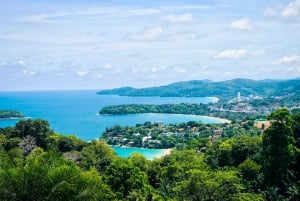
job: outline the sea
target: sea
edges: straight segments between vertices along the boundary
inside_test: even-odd
[[[186,122],[191,121],[201,121],[204,123],[221,123],[220,120],[202,116],[192,115],[170,114],[152,114],[112,115],[99,115],[99,112],[102,107],[110,105],[131,104],[159,104],[192,103],[208,103],[217,101],[217,98],[211,97],[132,97],[112,95],[99,95],[93,90],[86,90],[82,91],[37,91],[15,92],[0,92],[0,109],[7,109],[19,111],[28,118],[38,118],[46,120],[50,123],[50,127],[56,132],[65,135],[74,134],[79,138],[88,141],[95,139],[99,139],[106,128],[116,125],[126,126],[124,125],[132,126],[143,123],[147,121],[161,121],[165,124]],[[133,148],[112,147],[120,157],[127,157],[134,152],[142,153],[146,158],[151,159],[156,156],[161,155],[162,150],[151,149]],[[0,127],[14,126],[19,121],[16,119],[8,119],[4,120],[0,120]]]

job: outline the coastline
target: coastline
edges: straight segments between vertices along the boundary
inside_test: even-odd
[[[143,114],[163,114],[178,115],[191,116],[200,117],[204,117],[208,119],[220,121],[222,123],[228,123],[230,124],[231,122],[232,121],[224,118],[223,118],[211,116],[203,115],[189,114],[185,114],[169,113],[140,113]]]
[[[27,117],[25,116],[23,117],[10,117],[0,118],[0,120],[16,120],[27,119],[31,119],[31,117]]]
[[[223,118],[210,116],[207,116],[199,115],[210,119],[221,121],[221,123],[227,123],[231,124],[231,121],[227,119]]]
[[[23,118],[25,117],[7,117],[3,118],[0,118],[0,120],[18,120]]]
[[[212,120],[216,120],[221,122],[222,123],[229,123],[230,125],[231,121],[230,120],[223,118],[211,116],[203,115],[187,114],[174,114],[175,115],[186,115],[200,117],[204,117]],[[174,115],[172,114],[174,113],[159,113],[162,114],[170,114]],[[150,114],[152,113],[147,113]]]
[[[141,113],[125,114],[116,114],[121,116],[132,115],[149,114],[159,114],[164,115],[164,114],[168,115],[181,116],[179,115],[185,116],[202,117],[204,117],[208,119],[220,121],[220,123],[229,123],[230,125],[231,121],[230,120],[223,118],[211,116],[203,115],[189,114],[173,113],[156,113],[151,112],[147,113]],[[104,116],[115,116],[115,114],[101,114],[99,111],[99,116],[103,115]]]
[[[162,152],[159,154],[155,155],[153,159],[156,158],[160,158],[167,155],[171,154],[171,152],[175,149],[173,148],[169,148],[167,149],[162,149]]]
[[[174,148],[160,149],[154,149],[144,148],[134,147],[120,146],[116,146],[110,145],[111,148],[114,149],[114,150],[119,157],[123,157],[126,158],[130,157],[133,153],[137,153],[141,154],[148,160],[152,160],[156,158],[160,158],[162,157],[170,154]]]

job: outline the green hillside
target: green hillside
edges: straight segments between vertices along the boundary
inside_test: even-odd
[[[150,96],[173,97],[202,97],[213,96],[226,98],[227,97],[234,97],[239,92],[244,96],[252,95],[267,96],[279,96],[288,94],[293,93],[300,93],[300,79],[286,80],[264,80],[258,81],[247,79],[235,79],[231,80],[223,81],[219,82],[215,82],[207,80],[197,80],[181,82],[178,82],[163,86],[137,89],[137,88],[126,87],[114,89],[104,90],[99,91],[98,94],[105,95],[135,96]]]

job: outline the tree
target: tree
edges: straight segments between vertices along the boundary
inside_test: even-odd
[[[234,138],[234,143],[231,151],[233,163],[234,166],[237,166],[243,162],[249,157],[250,158],[253,160],[258,160],[258,153],[260,152],[262,140],[261,141],[261,137],[251,137],[247,135],[242,135]]]
[[[19,144],[19,146],[23,152],[23,153],[26,157],[36,146],[36,142],[35,138],[30,135],[25,136],[27,137],[23,137],[22,141]]]
[[[58,142],[58,150],[62,152],[66,152],[70,151],[74,149],[74,145],[72,140],[66,137],[63,137],[59,139]]]
[[[264,184],[268,187],[274,187],[279,189],[279,194],[286,194],[288,186],[291,180],[291,175],[290,173],[291,167],[296,161],[296,157],[297,149],[295,146],[295,141],[293,132],[292,127],[293,120],[287,109],[280,109],[270,114],[268,118],[272,121],[272,125],[264,132],[263,136],[262,145],[263,149],[262,153],[263,159],[262,169],[264,176]]]
[[[149,162],[142,154],[138,153],[133,153],[128,159],[133,165],[137,167],[144,172],[147,172],[149,168]]]
[[[36,145],[44,149],[48,149],[49,137],[54,132],[50,129],[49,124],[47,121],[40,119],[31,120],[33,119],[27,119],[29,120],[20,120],[16,125],[16,132],[17,136],[16,137],[22,138],[28,136],[28,135],[34,137],[36,140]]]
[[[140,192],[145,196],[147,196],[147,192],[149,192],[149,186],[147,181],[147,177],[145,173],[141,171],[138,167],[134,166],[130,160],[121,158],[116,158],[110,165],[106,170],[104,175],[104,179],[106,182],[112,189],[116,194],[118,198],[124,198],[130,195],[131,193],[136,192]]]
[[[161,168],[161,170],[159,173],[160,184],[159,191],[160,193],[164,198],[166,201],[168,197],[174,196],[174,192],[173,188],[175,187],[176,183],[182,180],[184,175],[184,171],[178,161],[173,161],[175,160],[168,162],[167,166]]]
[[[104,172],[109,165],[116,156],[114,150],[107,144],[102,140],[94,140],[90,145],[84,148],[83,149],[81,153],[82,157],[80,162],[80,166],[88,170],[89,169],[93,167],[94,167],[100,172]]]
[[[261,166],[254,161],[248,158],[242,163],[238,166],[238,168],[241,174],[243,179],[243,183],[247,186],[247,189],[251,191],[258,192],[260,188],[261,183],[260,180],[260,175],[259,177]]]
[[[239,193],[235,195],[234,195],[232,199],[232,201],[265,201],[265,197],[264,199],[263,195],[259,194],[247,193]]]
[[[260,151],[261,147],[261,137],[251,137],[245,134],[238,136],[222,141],[215,142],[212,146],[209,147],[206,153],[206,161],[214,168],[228,166],[237,166],[248,158],[250,158],[257,161],[259,157],[257,156]]]
[[[67,161],[57,153],[53,152],[45,152],[40,148],[36,148],[27,157],[25,166],[7,166],[4,168],[0,168],[0,200],[5,201],[80,201],[101,200],[106,201],[114,199],[114,195],[108,186],[103,182],[102,178],[96,170],[92,169],[88,171],[83,171],[71,161]]]
[[[233,196],[240,192],[242,188],[241,182],[239,177],[237,176],[237,172],[233,171],[220,171],[200,170],[194,169],[188,172],[190,175],[187,180],[183,180],[182,182],[179,182],[177,187],[175,187],[175,190],[178,200],[195,201],[201,200],[206,201],[221,201],[232,200]]]

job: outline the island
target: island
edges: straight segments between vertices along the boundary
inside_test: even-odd
[[[18,111],[10,110],[0,110],[0,119],[9,119],[20,118],[24,117],[22,113]]]

